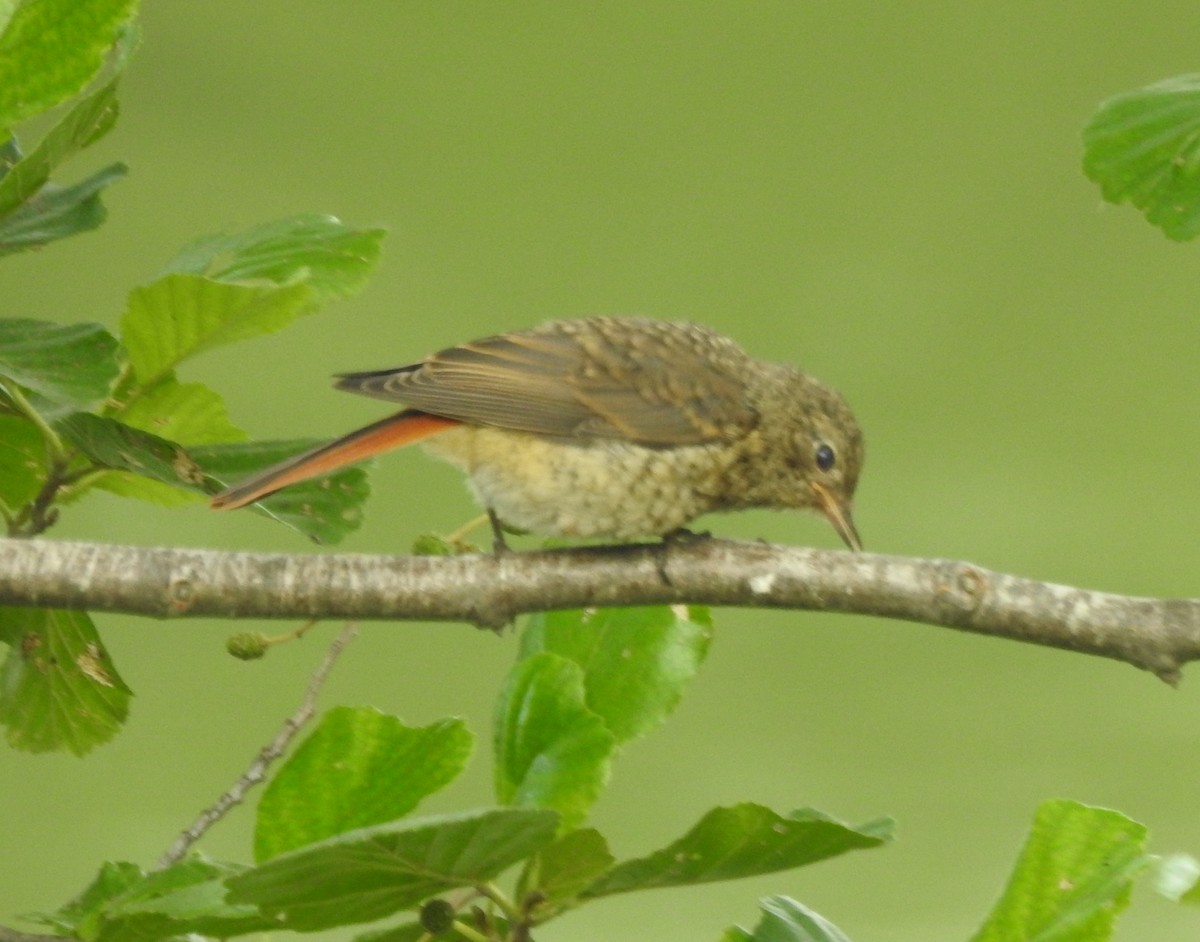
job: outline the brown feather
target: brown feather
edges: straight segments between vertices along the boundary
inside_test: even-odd
[[[428,413],[466,422],[565,438],[618,438],[658,447],[700,444],[752,426],[758,417],[746,401],[743,377],[749,358],[733,341],[694,325],[636,319],[588,318],[551,323],[530,331],[500,335],[450,348],[407,367],[339,376],[337,388],[407,404]]]

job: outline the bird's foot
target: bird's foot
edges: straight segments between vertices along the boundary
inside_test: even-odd
[[[711,531],[694,531],[681,527],[670,531],[662,536],[663,545],[690,545],[707,541],[713,539]]]
[[[656,559],[656,568],[659,576],[663,583],[669,586],[674,585],[668,573],[668,566],[670,550],[674,547],[683,547],[700,543],[712,538],[711,532],[705,531],[698,533],[685,528],[677,528],[664,534],[657,548]]]
[[[503,525],[495,511],[490,506],[487,510],[487,515],[490,522],[493,534],[493,554],[498,557],[503,555],[511,551],[504,536],[504,529]]]

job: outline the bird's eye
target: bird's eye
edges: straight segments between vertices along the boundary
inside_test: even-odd
[[[820,444],[817,449],[815,455],[817,465],[820,470],[825,471],[832,469],[836,461],[836,457],[833,449],[828,444]]]

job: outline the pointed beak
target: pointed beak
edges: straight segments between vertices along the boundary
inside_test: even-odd
[[[819,483],[814,482],[811,486],[818,499],[819,508],[850,549],[861,552],[863,548],[862,543],[853,521],[849,504],[838,497],[830,490]]]

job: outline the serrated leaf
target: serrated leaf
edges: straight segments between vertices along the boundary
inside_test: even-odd
[[[1102,103],[1084,131],[1084,172],[1099,185],[1106,200],[1115,203],[1130,202],[1171,239],[1184,240],[1200,235],[1200,73],[1177,77],[1114,97]]]
[[[31,320],[0,320],[0,387],[6,379],[39,394],[51,402],[77,408],[85,408],[106,395],[119,370],[117,359],[117,342],[101,325],[88,323],[61,325]]]
[[[225,283],[190,274],[171,274],[131,291],[121,323],[122,337],[137,379],[142,385],[151,386],[187,358],[222,345],[276,331],[288,325],[313,302],[313,290],[304,283],[286,285]]]
[[[46,473],[46,444],[39,429],[30,421],[18,416],[0,415],[0,502],[10,508],[21,507],[34,499],[41,489]]]
[[[730,931],[726,938],[751,942],[852,942],[836,925],[792,898],[781,896],[763,898],[759,903],[763,916],[752,935],[738,928]]]
[[[255,837],[255,859],[261,861],[344,832],[397,819],[413,810],[421,800],[451,782],[465,767],[474,739],[460,719],[446,719],[420,728],[406,726],[401,720],[373,709],[340,707],[330,710],[313,733],[296,750],[266,788],[258,808]]]
[[[1144,851],[1146,828],[1116,812],[1064,800],[1043,801],[1009,883],[986,922],[972,938],[973,942],[1007,942],[1013,938],[1035,942],[1096,942],[1110,938],[1117,915],[1128,905],[1132,876],[1150,862]]]
[[[616,863],[603,836],[596,829],[585,828],[566,833],[552,844],[538,852],[533,865],[524,873],[518,896],[523,897],[532,892],[538,892],[550,904],[572,899]]]
[[[309,931],[375,920],[417,904],[435,894],[493,879],[506,869],[552,841],[557,827],[557,816],[551,811],[528,809],[491,809],[469,813],[424,818],[354,831],[278,857],[228,881],[230,902],[254,904],[267,914],[281,916],[292,931]]]
[[[53,427],[61,436],[95,463],[103,467],[132,472],[174,487],[206,494],[214,486],[207,481],[204,471],[188,451],[178,444],[110,419],[88,413],[75,413],[56,422]]]
[[[236,442],[245,439],[246,434],[231,421],[223,399],[219,393],[200,383],[181,383],[173,375],[169,375],[140,395],[129,405],[120,411],[119,418],[125,424],[187,446],[192,445]]]
[[[0,38],[0,129],[8,128],[63,101],[82,90],[103,65],[106,53],[113,46],[124,23],[129,20],[137,6],[137,0],[37,0],[18,5]]]
[[[64,934],[74,935],[81,934],[82,927],[97,920],[104,905],[111,899],[119,895],[142,879],[144,875],[140,867],[130,862],[105,862],[93,880],[82,892],[55,912],[30,914],[27,918],[40,924],[50,926]]]
[[[264,280],[281,286],[301,279],[311,286],[318,301],[347,297],[361,289],[378,260],[381,241],[386,232],[381,229],[352,229],[333,216],[306,214],[265,224],[242,233],[204,237],[185,247],[165,268],[165,273],[188,273],[226,282]]]
[[[30,199],[49,181],[52,171],[80,151],[105,135],[115,123],[117,116],[116,80],[114,79],[76,103],[29,154],[12,166],[0,181],[0,217],[5,216]]]
[[[705,658],[713,635],[709,610],[699,606],[654,606],[558,611],[530,616],[522,636],[522,657],[546,650],[575,662],[583,671],[587,707],[600,716],[621,744],[662,723],[675,707]]]
[[[0,256],[43,246],[53,241],[95,229],[105,221],[107,213],[100,199],[100,193],[105,187],[127,175],[127,167],[121,163],[114,163],[73,186],[60,186],[53,183],[46,184],[39,193],[19,209],[0,220]]]
[[[105,864],[95,880],[75,899],[53,914],[38,914],[34,919],[67,934],[94,942],[139,942],[185,936],[190,933],[220,938],[279,928],[278,923],[263,916],[255,907],[229,905],[225,900],[225,879],[247,869],[243,866],[214,862],[201,857],[193,857],[147,875],[138,866],[128,863]]]
[[[263,916],[254,906],[229,904],[225,899],[227,878],[245,871],[245,866],[218,863],[202,858],[190,858],[163,870],[151,872],[106,903],[98,918],[92,920],[92,930],[87,937],[94,942],[144,942],[155,939],[181,938],[190,935],[220,938],[281,928],[276,920]]]
[[[802,809],[782,816],[758,804],[745,803],[711,810],[683,837],[647,857],[622,862],[588,887],[581,896],[590,898],[628,891],[727,880],[796,868],[855,850],[876,847],[891,839],[893,822],[884,818],[854,828],[813,809]]]
[[[563,831],[571,830],[583,820],[608,779],[615,740],[600,717],[587,708],[584,698],[583,674],[578,665],[557,655],[542,652],[518,662],[509,674],[497,704],[495,724],[495,779],[497,799],[506,805],[553,808],[561,814]]]
[[[349,467],[331,474],[292,485],[253,504],[254,510],[298,531],[319,543],[335,544],[361,525],[363,504],[370,493],[366,472],[360,467]],[[299,442],[254,442],[192,447],[188,451],[210,476],[224,483],[232,483],[313,446],[313,441]]]
[[[89,617],[85,612],[0,607],[0,638],[12,647],[0,671],[0,722],[7,727],[7,740],[13,747],[30,752],[66,750],[80,756],[117,734],[127,715],[131,692],[118,674]]]

